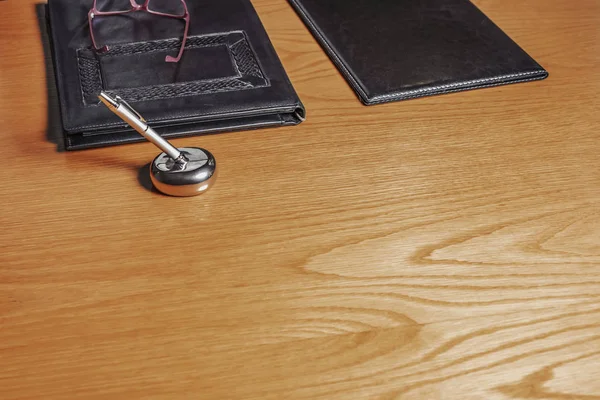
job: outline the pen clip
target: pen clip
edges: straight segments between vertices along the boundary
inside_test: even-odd
[[[117,94],[115,97],[119,104],[125,106],[127,109],[138,117],[140,121],[144,122],[148,122],[128,103],[118,95]]]

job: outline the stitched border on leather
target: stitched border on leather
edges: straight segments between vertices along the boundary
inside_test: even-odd
[[[489,78],[467,81],[412,90],[399,93],[390,94],[375,96],[370,100],[366,99],[368,105],[383,103],[398,100],[403,100],[416,98],[439,94],[443,94],[504,85],[516,83],[521,83],[530,81],[541,80],[547,77],[546,71],[531,71],[523,73],[510,74]]]
[[[398,100],[405,100],[428,96],[443,94],[446,94],[476,89],[480,89],[492,87],[501,86],[510,84],[521,83],[540,80],[546,78],[546,75],[542,75],[527,79],[522,79],[511,81],[504,81],[474,86],[466,87],[462,87],[448,90],[433,92],[425,92],[417,94],[393,98],[377,99],[371,101],[366,105],[374,105],[393,101]]]
[[[241,31],[189,37],[186,49],[225,45],[230,55],[238,76],[218,79],[201,80],[161,85],[153,85],[133,88],[111,89],[110,93],[121,96],[132,102],[198,95],[221,92],[244,90],[270,86],[249,44],[245,33]],[[97,96],[103,88],[100,70],[100,62],[95,52],[90,49],[79,49],[77,53],[82,100],[85,107],[99,104]],[[162,40],[118,45],[111,46],[110,50],[98,57],[109,57],[162,51],[170,49],[177,50],[181,42],[177,39]]]

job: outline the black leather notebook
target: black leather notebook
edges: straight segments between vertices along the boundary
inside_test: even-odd
[[[367,105],[492,86],[543,79],[549,75],[546,71],[468,0],[289,0],[310,30],[357,94],[362,102]]]
[[[127,14],[97,17],[94,21],[94,36],[100,43],[109,45],[108,51],[100,54],[92,48],[88,16],[94,0],[48,0],[48,17],[51,42],[66,148],[71,150],[146,140],[99,102],[97,96],[102,89],[125,99],[164,137],[173,137],[227,131],[297,124],[304,119],[304,108],[289,80],[256,13],[249,0],[187,0],[190,17],[189,35],[183,56],[178,63],[165,63],[165,55],[177,55],[183,36],[185,21],[138,11]],[[122,2],[110,0],[108,6]]]

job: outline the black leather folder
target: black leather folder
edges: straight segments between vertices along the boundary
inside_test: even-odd
[[[541,79],[547,78],[548,73],[474,5],[468,0],[288,0],[365,105],[369,105],[432,95]]]
[[[98,53],[92,48],[87,15],[93,0],[48,0],[48,20],[66,149],[70,150],[140,141],[144,139],[98,101],[97,95],[103,90],[127,100],[163,137],[175,137],[217,132],[297,124],[304,119],[304,108],[286,74],[250,0],[187,0],[190,17],[189,35],[183,56],[179,63],[165,63],[165,55],[177,55],[185,25],[182,20],[158,16],[141,11],[123,15],[98,17],[94,23],[94,36],[109,47],[106,53]]]

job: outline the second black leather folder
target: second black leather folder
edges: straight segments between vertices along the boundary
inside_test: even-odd
[[[300,16],[364,104],[368,105],[478,88],[542,79],[548,76],[546,71],[468,0],[289,0]]]
[[[299,124],[304,118],[304,108],[289,80],[250,0],[187,0],[191,19],[186,48],[180,63],[165,63],[165,55],[177,55],[185,24],[180,20],[154,15],[141,11],[123,15],[95,17],[94,34],[97,40],[110,46],[108,52],[99,54],[91,48],[88,14],[94,0],[49,0],[48,7],[50,33],[66,148],[70,150],[145,140],[100,103],[97,97],[101,90],[120,96],[133,105],[162,136],[171,137],[226,131]],[[128,4],[113,0],[105,4]]]

